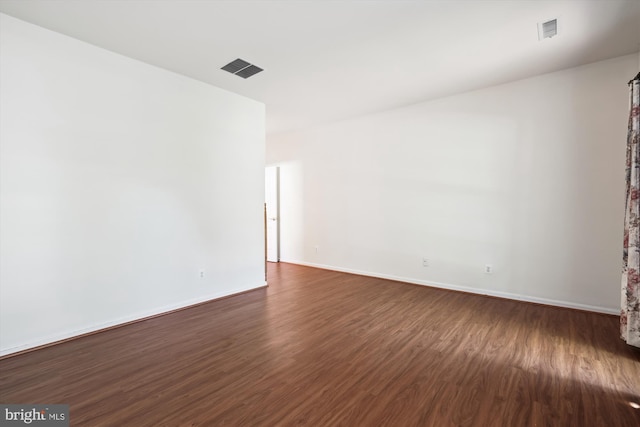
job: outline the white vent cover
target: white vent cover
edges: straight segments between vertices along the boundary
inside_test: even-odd
[[[538,23],[538,37],[540,41],[557,35],[557,19],[552,19],[542,23]]]

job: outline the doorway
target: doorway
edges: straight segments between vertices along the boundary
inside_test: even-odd
[[[280,235],[279,182],[279,167],[275,166],[265,168],[265,195],[266,217],[266,260],[269,262],[279,262],[280,258]]]

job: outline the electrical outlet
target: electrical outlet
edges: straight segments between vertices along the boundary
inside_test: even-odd
[[[317,255],[319,248],[318,246],[315,246],[315,252]]]
[[[484,272],[487,274],[491,274],[493,273],[493,269],[492,265],[487,264],[486,263]]]
[[[422,261],[422,266],[425,267],[429,267],[430,263],[429,264],[429,259],[427,258],[423,258]]]
[[[202,280],[205,276],[205,270],[201,269],[200,271],[199,269],[199,276]]]

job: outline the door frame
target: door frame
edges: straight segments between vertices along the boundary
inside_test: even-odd
[[[275,243],[275,261],[273,260],[267,261],[270,262],[280,262],[280,232],[281,228],[280,219],[280,167],[276,166],[269,166],[265,168],[265,259],[268,260],[269,247],[269,243]],[[275,215],[271,217],[268,216],[267,198],[267,192],[271,190],[275,199]],[[275,177],[273,184],[275,188],[268,189],[269,180],[267,178],[268,170],[271,169],[274,171]],[[269,221],[275,221],[275,236],[270,236],[268,231],[269,225]]]

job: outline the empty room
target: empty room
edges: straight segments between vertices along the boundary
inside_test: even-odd
[[[0,0],[0,426],[506,426],[640,426],[640,0]]]

